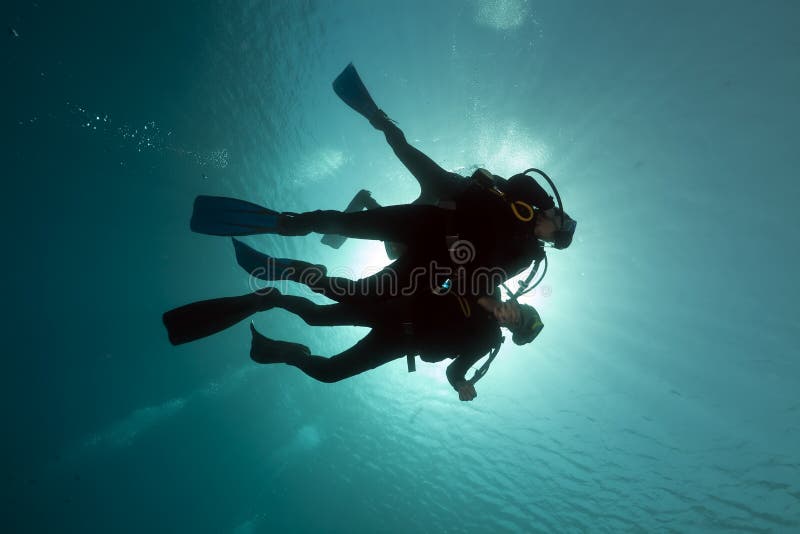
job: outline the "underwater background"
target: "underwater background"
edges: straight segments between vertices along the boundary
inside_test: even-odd
[[[532,0],[59,2],[3,2],[2,216],[4,297],[1,448],[3,532],[334,532],[800,532],[800,371],[797,309],[800,86],[800,3],[793,1],[536,1]],[[547,326],[533,345],[505,346],[470,403],[461,402],[444,377],[445,365],[422,364],[410,375],[403,359],[337,384],[318,383],[289,366],[259,366],[250,361],[247,323],[180,348],[170,346],[160,318],[163,311],[195,300],[246,293],[253,284],[236,265],[230,240],[191,233],[187,224],[196,194],[232,195],[282,210],[341,209],[361,187],[385,204],[410,202],[419,188],[377,131],[335,97],[330,82],[352,60],[376,101],[405,131],[410,141],[444,167],[466,175],[479,165],[506,177],[534,165],[550,173],[579,229],[569,250],[551,252],[546,281],[524,300],[538,307]],[[339,251],[322,246],[318,237],[257,236],[245,241],[271,254],[323,263],[338,274],[361,276],[387,263],[381,244],[350,239]],[[334,355],[365,335],[363,327],[312,328],[282,310],[253,318],[265,335],[308,344],[316,354]]]

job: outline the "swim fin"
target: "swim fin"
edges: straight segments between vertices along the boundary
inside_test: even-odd
[[[356,194],[345,209],[346,213],[358,212],[364,209],[373,209],[381,206],[371,197],[371,192],[362,189]],[[325,234],[321,240],[322,243],[336,249],[340,248],[347,238],[343,236],[335,234]]]
[[[315,265],[304,261],[281,258],[275,258],[258,251],[236,239],[232,239],[238,264],[252,276],[266,281],[285,280],[297,281],[310,274],[312,270],[316,276],[325,276],[327,271],[323,265]]]
[[[265,311],[273,307],[274,299],[282,295],[276,288],[272,288],[267,292],[252,293],[234,297],[228,297],[213,299],[191,303],[169,311],[163,314],[162,319],[167,331],[170,342],[174,345],[184,344],[223,331],[259,311]]]
[[[346,67],[333,82],[333,88],[335,92],[346,104],[369,120],[373,119],[380,110],[370,95],[353,64],[349,63]]]
[[[257,331],[251,321],[250,328],[252,336],[250,357],[254,361],[261,364],[280,363],[293,363],[300,359],[310,357],[310,349],[306,346],[301,344],[282,341],[273,340],[264,336]]]
[[[281,214],[277,212],[253,203],[233,198],[201,195],[196,197],[190,224],[191,230],[198,233],[221,236],[237,236],[278,233],[278,222]]]

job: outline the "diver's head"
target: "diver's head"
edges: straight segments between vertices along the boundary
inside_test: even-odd
[[[499,177],[495,176],[495,181],[499,190],[512,199],[524,202],[531,205],[536,205],[541,198],[542,190],[534,178],[525,174],[521,173],[512,176],[508,179],[503,179]]]
[[[513,176],[504,184],[501,190],[508,195],[522,200],[533,206],[537,205],[537,199],[541,199],[541,188],[536,180],[527,174],[533,171],[545,179],[551,187],[556,198],[557,207],[544,211],[539,211],[534,223],[534,234],[539,239],[553,244],[554,248],[561,249],[567,248],[571,244],[576,226],[576,221],[562,211],[563,205],[556,186],[546,173],[536,168],[530,168],[519,174]]]
[[[558,208],[554,208],[551,216],[548,212],[540,211],[537,215],[534,229],[534,233],[538,239],[552,244],[556,249],[564,249],[568,247],[572,241],[576,227],[576,221],[564,212],[562,217],[562,211]]]
[[[493,313],[500,326],[507,328],[513,333],[512,341],[518,345],[523,345],[532,342],[543,328],[543,324],[539,315],[534,307],[526,304],[521,304],[516,301],[510,300],[511,301],[501,302],[494,308]]]
[[[554,234],[553,246],[558,249],[565,249],[571,244],[576,228],[577,222],[559,208],[555,208],[556,215],[555,217],[558,223],[558,227]]]

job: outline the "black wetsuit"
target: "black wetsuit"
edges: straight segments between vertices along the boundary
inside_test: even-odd
[[[327,305],[319,305],[301,297],[282,295],[271,301],[274,305],[299,315],[308,325],[323,326],[348,325],[371,327],[371,331],[357,344],[341,353],[329,358],[318,356],[290,356],[285,363],[297,367],[311,377],[324,382],[335,382],[364,372],[409,354],[419,354],[424,361],[436,362],[449,358],[455,359],[447,368],[447,379],[456,390],[471,366],[502,341],[499,324],[491,313],[478,304],[476,299],[459,297],[453,294],[440,296],[429,293],[421,293],[414,296],[383,300],[375,299]]]
[[[431,290],[450,278],[453,292],[472,296],[490,293],[500,284],[524,271],[531,263],[543,256],[542,246],[532,234],[531,224],[523,223],[515,217],[507,201],[472,180],[445,170],[423,153],[408,143],[402,131],[390,121],[383,128],[387,141],[398,158],[420,183],[421,193],[412,205],[391,206],[346,214],[336,211],[318,211],[301,214],[303,230],[400,243],[407,249],[399,259],[371,277],[355,281],[339,278],[325,278],[309,285],[314,290],[340,302],[360,297],[409,295],[421,290]],[[552,198],[529,176],[517,175],[508,180],[495,176],[498,189],[513,197],[523,199],[539,209],[546,210],[554,206]]]
[[[385,270],[396,276],[402,295],[437,286],[442,280],[452,279],[454,291],[465,296],[483,294],[521,272],[534,260],[541,257],[542,251],[536,239],[525,233],[521,223],[515,219],[503,200],[497,203],[474,210],[467,201],[453,210],[424,205],[405,205],[384,207],[356,213],[344,213],[336,211],[320,211],[304,213],[297,216],[303,230],[366,239],[397,242],[406,245],[408,252]],[[424,271],[412,273],[415,267]],[[469,197],[469,192],[460,198]]]

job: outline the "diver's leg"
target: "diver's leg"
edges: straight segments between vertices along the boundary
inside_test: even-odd
[[[257,312],[266,310],[272,307],[269,298],[270,293],[261,293],[257,292],[235,297],[229,297],[213,299],[191,303],[164,313],[162,318],[164,324],[167,329],[170,342],[174,345],[178,345],[206,337],[226,329],[234,325]]]
[[[236,253],[237,261],[251,276],[269,281],[286,280],[305,285],[313,291],[323,295],[337,302],[356,302],[370,298],[395,296],[399,285],[398,270],[403,268],[400,262],[395,262],[373,275],[357,280],[340,277],[327,276],[327,268],[323,265],[315,265],[303,261],[286,258],[275,258],[259,252],[237,240],[233,240]]]
[[[378,208],[360,212],[346,213],[330,210],[324,210],[295,214],[283,214],[279,223],[281,235],[305,235],[311,232],[326,234],[337,234],[355,238],[398,242],[410,244],[428,240],[433,236],[442,236],[447,228],[447,220],[451,212],[434,206],[411,205],[398,205]]]
[[[409,298],[380,298],[370,297],[343,303],[320,305],[302,297],[278,294],[269,300],[271,306],[284,309],[298,316],[311,326],[358,326],[371,327],[382,324],[400,324],[412,317],[416,311],[414,300]]]
[[[372,275],[355,280],[341,277],[330,277],[326,276],[303,282],[311,290],[339,303],[349,303],[361,305],[366,301],[382,301],[395,297],[413,294],[415,286],[426,282],[421,276],[428,274],[427,269],[435,260],[434,250],[422,248],[421,242],[415,249],[416,254],[406,254]]]
[[[384,245],[387,256],[392,260],[396,260],[402,256],[406,252],[407,248],[404,244],[389,241],[385,241]],[[421,196],[411,204],[423,204],[436,205],[437,200],[432,198],[428,198],[421,194]],[[369,195],[364,203],[366,209],[374,209],[383,207]]]
[[[339,303],[344,303],[353,301],[357,301],[362,298],[372,295],[365,287],[369,287],[360,280],[354,280],[342,277],[331,277],[323,274],[319,271],[315,269],[295,272],[290,273],[286,278],[290,281],[302,284],[306,286],[313,291]]]
[[[288,295],[281,295],[271,300],[271,304],[275,307],[284,309],[298,316],[311,326],[338,326],[342,325],[361,326],[369,326],[373,323],[366,307],[342,303],[323,305],[317,304],[305,298]]]
[[[370,192],[368,190],[362,189],[352,199],[344,210],[347,213],[357,212],[365,209],[373,209],[376,207],[380,207],[372,197]],[[346,237],[334,234],[325,234],[320,242],[336,249],[341,247],[347,239]]]
[[[380,366],[404,355],[401,345],[396,341],[381,333],[373,330],[354,346],[335,356],[328,358],[319,356],[296,353],[290,354],[285,363],[296,367],[312,378],[322,382],[331,383],[343,380]]]
[[[403,273],[395,268],[395,263],[370,276],[356,280],[340,277],[331,277],[325,276],[311,280],[301,281],[311,290],[339,303],[347,303],[358,304],[366,300],[375,299],[382,299],[397,296],[400,283],[399,276]]]
[[[232,239],[237,263],[253,277],[268,281],[288,280],[303,283],[325,276],[326,270],[325,265],[317,265],[302,261],[286,258],[276,258],[258,251],[246,244],[236,239]]]

